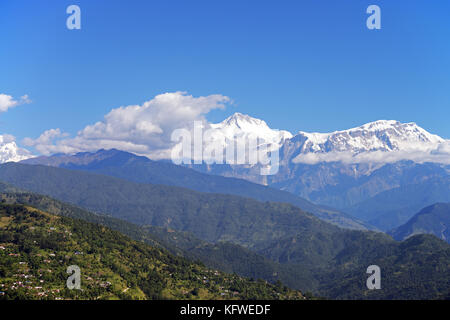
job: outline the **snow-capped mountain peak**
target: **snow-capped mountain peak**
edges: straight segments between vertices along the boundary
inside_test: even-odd
[[[359,129],[359,128],[370,131],[375,131],[384,130],[389,128],[393,126],[401,124],[399,121],[393,120],[379,120],[371,122],[370,122],[363,125],[353,129]]]
[[[377,121],[368,123],[356,129],[360,128],[364,130],[376,132],[384,131],[389,132],[395,132],[406,141],[407,140],[411,142],[422,142],[435,144],[436,143],[440,143],[445,141],[444,139],[436,135],[430,133],[413,122],[407,123],[402,123],[398,121],[394,120],[379,120]]]
[[[240,127],[242,126],[255,125],[267,126],[266,122],[260,119],[254,118],[244,114],[237,112],[232,115],[220,123],[230,126],[234,125]]]
[[[297,139],[303,141],[300,149],[302,153],[317,152],[323,153],[328,152],[348,152],[357,153],[369,151],[385,151],[430,150],[436,148],[436,145],[446,141],[439,136],[431,134],[414,123],[403,123],[393,120],[378,120],[350,129],[328,133],[311,133],[300,131],[297,136]]]
[[[241,131],[257,133],[259,132],[271,130],[265,121],[263,120],[251,117],[251,116],[240,113],[235,113],[218,124],[212,124],[212,127],[219,129],[232,129]]]
[[[278,147],[287,139],[291,139],[293,135],[289,132],[284,130],[271,129],[265,121],[240,113],[236,113],[219,123],[210,125],[215,132],[214,135],[224,137],[229,140],[234,140],[251,136],[258,137],[262,142],[272,144]]]

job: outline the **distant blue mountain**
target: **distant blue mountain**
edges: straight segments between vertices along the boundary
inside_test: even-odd
[[[358,218],[371,224],[384,231],[393,229],[405,223],[416,213],[423,208],[438,202],[450,202],[450,176],[438,177],[427,179],[417,183],[404,185],[387,191],[382,192],[371,198],[351,207],[347,208],[346,211]]]
[[[450,243],[450,203],[437,203],[423,209],[407,222],[403,225],[389,232],[396,240],[402,240],[417,234],[432,234],[443,240],[444,240]]]

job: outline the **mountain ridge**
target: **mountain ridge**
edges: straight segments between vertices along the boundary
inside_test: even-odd
[[[144,157],[114,149],[100,150],[94,153],[85,152],[74,155],[59,155],[48,157],[39,157],[26,160],[20,163],[29,164],[37,164],[96,173],[112,176],[134,182],[178,186],[202,192],[230,194],[247,197],[262,201],[287,202],[311,213],[324,220],[336,224],[342,227],[358,229],[373,229],[373,227],[335,209],[323,206],[318,206],[302,198],[287,192],[253,183],[242,179],[205,174],[194,170],[162,161],[154,161]]]
[[[297,223],[290,221],[285,226],[295,225],[299,227],[290,232],[283,232],[282,225],[274,225],[268,221],[263,223],[275,237],[271,236],[264,241],[264,229],[259,227],[255,217],[266,216],[265,206],[256,208],[257,216],[250,218],[257,224],[249,226],[242,211],[237,220],[226,219],[227,224],[241,225],[237,229],[225,231],[227,238],[236,244],[221,246],[220,253],[213,258],[218,262],[224,259],[231,261],[239,257],[233,254],[239,252],[249,257],[248,262],[264,264],[264,269],[259,270],[269,276],[266,272],[277,271],[276,265],[265,262],[256,256],[251,257],[254,252],[261,254],[275,263],[282,264],[283,268],[277,270],[290,273],[286,280],[294,280],[304,288],[310,288],[322,296],[338,299],[442,299],[450,297],[448,267],[450,260],[450,245],[432,235],[416,235],[403,242],[397,242],[386,234],[367,231],[347,230],[341,229],[321,221],[308,214],[301,214],[302,218]],[[365,285],[367,278],[365,271],[368,265],[377,264],[383,269],[383,290],[367,290]],[[98,205],[102,205],[105,195],[117,200],[118,195],[112,193],[110,187],[112,180],[108,179],[100,184],[104,188],[109,186],[108,190],[92,186],[93,200]],[[269,212],[278,212],[276,221],[295,215],[286,205],[276,204],[268,206]],[[222,217],[224,213],[211,206],[217,201],[208,203],[209,214],[200,218],[201,223],[206,222],[202,227],[209,226],[213,216]],[[59,188],[64,190],[77,183],[75,190],[79,190],[82,185],[67,174],[58,184]],[[204,257],[214,248],[198,242],[199,247],[197,253]],[[138,208],[132,203],[127,205],[125,211],[139,217]],[[251,246],[251,251],[242,250],[235,246],[241,239]],[[49,173],[49,167],[34,166],[35,171],[46,169],[45,176],[52,177]],[[190,224],[189,230],[201,235],[203,230],[193,228],[198,224]],[[34,177],[28,172],[26,175],[27,181],[39,179],[40,175]],[[53,168],[52,169],[65,174],[71,170]],[[240,207],[250,207],[251,203],[241,203]],[[188,212],[182,212],[183,219],[188,219]],[[162,201],[172,202],[161,194]],[[230,204],[229,198],[220,208]],[[87,179],[84,174],[78,173],[81,179]],[[145,228],[149,224],[142,221],[141,225]],[[287,210],[288,216],[284,215],[280,210]],[[186,239],[188,247],[192,244],[190,239]],[[293,279],[300,269],[302,274]],[[122,182],[120,189],[127,188]],[[237,207],[232,207],[230,213],[234,212]],[[241,233],[246,233],[247,237],[242,238]],[[113,203],[110,209],[114,208],[117,203]],[[47,201],[47,206],[55,207]],[[223,238],[212,237],[211,240]],[[113,222],[117,227],[122,225]],[[224,233],[216,228],[216,232]],[[8,194],[5,199],[11,199]],[[226,227],[222,222],[221,228]]]
[[[164,165],[160,162],[160,174],[153,170],[153,174],[159,174],[156,183],[183,186],[199,191],[239,194],[252,197],[258,200],[266,200],[288,202],[314,213],[319,217],[342,226],[370,225],[380,216],[381,212],[374,212],[372,217],[367,216],[363,223],[352,221],[352,217],[338,212],[348,212],[354,216],[356,205],[363,211],[370,211],[369,203],[375,201],[378,194],[390,192],[400,195],[396,189],[412,185],[450,176],[450,142],[425,130],[412,122],[404,123],[394,120],[378,120],[354,128],[327,133],[309,133],[301,132],[295,135],[286,132],[285,137],[279,136],[281,131],[272,129],[262,120],[236,113],[218,124],[211,124],[213,131],[211,143],[219,143],[223,138],[243,141],[261,128],[262,143],[270,144],[271,150],[279,150],[279,170],[274,175],[262,176],[259,165],[212,164],[186,165],[190,168],[211,175],[242,179],[288,192],[324,207],[315,212],[314,208],[304,202],[286,195],[268,196],[267,190],[254,188],[252,192],[245,190],[250,188],[250,184],[243,188],[238,188],[231,183],[217,180],[216,186],[212,183],[205,183],[205,179],[189,175],[185,170],[186,179],[182,180],[180,168],[177,177],[163,177],[163,170],[170,170],[168,162]],[[119,177],[141,182],[155,182],[143,180],[148,170],[141,168],[140,175],[131,173],[131,166]],[[405,215],[383,226],[387,230],[397,227],[409,217],[405,206]],[[119,175],[112,166],[100,173],[115,176]],[[432,203],[424,201],[413,208],[416,210]],[[447,200],[441,197],[433,197],[434,202]],[[450,192],[447,185],[443,183],[440,187]],[[95,168],[98,173],[103,169]],[[219,184],[228,186],[219,188]],[[264,197],[258,193],[265,193]]]
[[[270,145],[272,151],[282,148],[285,143],[290,141],[300,143],[296,148],[296,156],[290,160],[309,163],[314,160],[297,158],[301,154],[340,152],[349,152],[353,154],[376,151],[389,152],[398,151],[413,152],[423,152],[429,154],[433,152],[440,152],[449,153],[450,140],[438,136],[427,131],[413,122],[405,123],[395,120],[376,120],[353,128],[326,133],[298,131],[295,135],[286,130],[270,128],[264,120],[237,112],[218,123],[210,123],[206,126],[213,132],[205,142],[209,144],[220,143],[222,148],[224,139],[237,142],[243,138],[247,138],[251,135],[256,136],[261,139],[261,143]],[[370,159],[354,159],[351,161],[370,161]],[[331,158],[325,161],[333,161],[334,153]],[[377,158],[377,161],[383,162],[383,159]],[[324,161],[319,159],[314,162]],[[0,160],[3,161],[0,152]],[[407,153],[402,157],[408,157]],[[12,158],[11,161],[19,161]]]
[[[428,151],[436,149],[442,143],[450,143],[450,140],[445,139],[435,134],[430,133],[418,125],[414,122],[403,123],[396,120],[378,120],[366,123],[357,127],[325,133],[300,131],[293,135],[289,131],[269,128],[265,121],[248,115],[237,112],[220,123],[211,124],[211,128],[235,132],[229,128],[238,127],[242,132],[249,133],[254,133],[262,137],[269,132],[274,136],[278,135],[282,136],[281,142],[292,140],[304,140],[303,144],[298,148],[300,153],[311,153],[322,152],[320,153],[335,151],[340,152],[349,151],[353,153],[357,153],[371,151],[405,151],[409,150],[424,151]],[[228,133],[227,138],[233,138]]]
[[[401,241],[417,234],[432,234],[441,239],[449,243],[450,243],[450,202],[448,203],[436,203],[422,209],[404,224],[388,232],[395,239]]]

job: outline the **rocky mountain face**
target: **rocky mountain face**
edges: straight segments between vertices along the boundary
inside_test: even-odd
[[[298,154],[313,153],[346,152],[350,152],[355,155],[362,152],[379,151],[422,150],[432,150],[437,144],[445,142],[445,140],[435,135],[429,133],[414,123],[401,123],[397,121],[389,120],[379,120],[351,129],[329,133],[309,133],[300,131],[297,135],[295,141],[300,142],[296,148]]]

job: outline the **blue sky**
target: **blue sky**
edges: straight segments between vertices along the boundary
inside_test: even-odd
[[[16,136],[18,142],[27,137],[36,138],[47,129],[58,128],[72,135],[87,126],[101,120],[112,108],[143,103],[164,92],[184,91],[195,97],[219,94],[230,97],[235,102],[224,110],[213,110],[206,117],[216,123],[236,111],[266,120],[270,126],[295,132],[299,130],[325,132],[348,128],[379,119],[393,119],[405,122],[416,122],[428,131],[450,139],[450,3],[446,1],[317,0],[303,1],[198,0],[124,1],[115,0],[53,1],[4,0],[0,2],[0,92],[18,99],[26,93],[33,103],[21,105],[0,114],[0,134],[8,133]],[[66,7],[72,4],[80,5],[82,13],[82,30],[66,29]],[[382,13],[382,30],[366,29],[366,8],[371,4],[379,5]]]

